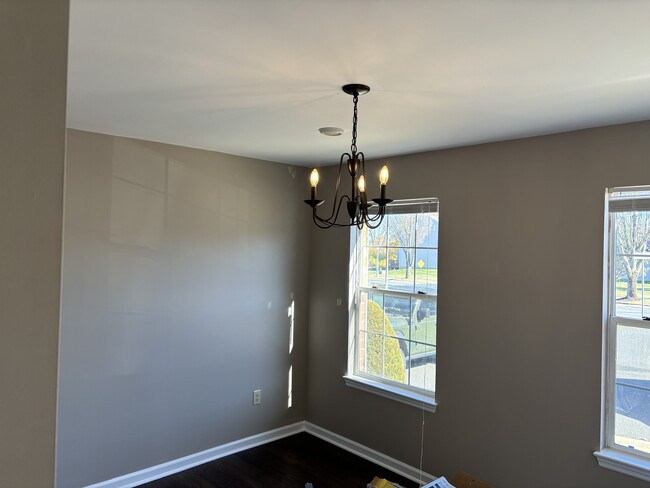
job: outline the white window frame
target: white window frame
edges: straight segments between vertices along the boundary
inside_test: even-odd
[[[601,405],[601,426],[600,449],[594,453],[600,466],[650,482],[650,455],[615,443],[616,379],[616,354],[617,324],[649,329],[650,323],[646,320],[615,316],[615,291],[616,287],[615,258],[615,240],[613,218],[616,212],[636,210],[650,211],[650,196],[640,195],[635,197],[611,199],[611,194],[619,192],[650,192],[650,186],[609,188],[605,193],[605,228],[603,274],[603,303]]]
[[[406,386],[384,378],[380,378],[358,372],[356,368],[357,362],[357,336],[359,328],[359,317],[357,312],[358,298],[360,291],[368,291],[385,292],[391,295],[414,297],[416,293],[401,292],[392,290],[376,289],[360,286],[360,280],[358,264],[360,252],[357,246],[360,230],[353,226],[350,235],[350,260],[349,299],[348,308],[349,312],[348,363],[347,374],[343,377],[346,385],[428,411],[435,412],[437,404],[435,400],[435,393],[412,386]],[[386,211],[391,214],[391,208],[398,209],[412,208],[415,214],[419,208],[424,212],[424,208],[430,207],[439,213],[439,203],[437,198],[428,198],[424,199],[402,200],[394,202]],[[428,300],[437,302],[437,294],[435,295],[426,295]]]

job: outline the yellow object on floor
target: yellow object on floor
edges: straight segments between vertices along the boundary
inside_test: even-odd
[[[381,479],[377,477],[374,477],[372,481],[368,485],[369,488],[397,488],[397,485],[394,484],[384,479]]]

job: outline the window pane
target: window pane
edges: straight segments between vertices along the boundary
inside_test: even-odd
[[[384,378],[401,383],[407,383],[407,379],[404,356],[400,347],[400,343],[398,339],[393,337],[384,337]]]
[[[379,334],[359,332],[359,359],[358,368],[360,372],[365,373],[401,383],[407,383],[407,379],[404,356],[400,347],[400,342],[397,338],[384,336]]]
[[[432,300],[427,300],[413,297],[412,301],[412,305],[410,325],[411,325],[411,340],[436,346],[436,333],[437,321],[436,308],[437,302]],[[424,351],[424,344],[415,344],[412,348],[412,354],[418,354]]]
[[[618,324],[617,329],[616,358],[616,385],[615,400],[616,404],[615,425],[615,442],[621,445],[631,447],[650,454],[650,330],[643,328],[627,326]]]
[[[438,224],[437,213],[426,213],[424,214],[417,214],[416,218],[415,233],[415,243],[417,247],[424,248],[438,248]]]
[[[414,270],[415,250],[411,248],[389,248],[389,254],[391,258],[395,258],[397,264],[390,269],[387,276],[386,289],[410,293],[414,293],[414,285],[415,275]]]
[[[386,318],[386,333],[395,337],[402,338],[406,340],[410,340],[410,324],[409,320],[411,304],[411,299],[407,297],[403,297],[386,294],[384,298]]]
[[[371,246],[386,246],[387,242],[387,229],[388,227],[387,220],[386,217],[378,227],[374,229],[366,228],[368,233],[368,240],[367,244]]]
[[[650,260],[647,258],[643,258],[632,256],[623,256],[617,255],[615,268],[616,278],[614,314],[616,316],[640,319],[643,317],[650,316]],[[628,276],[633,277],[628,280]]]
[[[360,330],[369,330],[375,333],[384,334],[384,328],[383,293],[372,293],[361,291],[359,294],[359,304],[358,308],[359,312],[359,326]]]
[[[378,376],[382,376],[382,356],[383,336],[378,334],[359,332],[358,351],[358,355],[359,361],[358,368],[360,372]]]
[[[398,215],[388,215],[388,244],[392,246],[407,247],[414,247],[415,243],[415,228],[416,214],[400,214]]]
[[[385,287],[388,263],[387,260],[387,249],[384,247],[371,247],[367,249],[368,258],[367,263],[368,268],[367,270],[368,274],[367,285],[381,288]]]
[[[437,264],[438,251],[435,249],[419,249],[416,251],[415,262],[415,289],[416,293],[425,293],[431,295],[437,295],[437,279],[438,275]]]
[[[615,284],[615,296],[614,315],[633,318],[639,318],[650,315],[650,295],[650,274],[648,273],[650,228],[650,212],[642,211],[622,212],[614,214],[615,234],[615,260],[614,264]]]
[[[419,357],[411,359],[407,364],[410,380],[410,385],[416,387],[426,389],[431,391],[435,391],[436,363],[436,347],[428,344],[422,351],[422,353]]]

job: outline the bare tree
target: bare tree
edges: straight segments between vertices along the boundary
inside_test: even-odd
[[[389,233],[391,237],[396,239],[404,254],[406,263],[405,279],[410,278],[410,271],[413,266],[415,256],[414,247],[423,243],[433,227],[434,219],[434,215],[426,212],[421,214],[395,214],[390,216]]]
[[[648,242],[650,238],[650,212],[622,212],[616,214],[616,243],[618,259],[617,266],[617,278],[618,280],[619,270],[624,270],[627,283],[626,299],[638,299],[638,286],[637,282],[640,275],[644,269],[644,260],[635,256],[648,252]]]
[[[386,227],[383,225],[376,229],[368,229],[368,245],[374,247],[369,251],[368,260],[369,267],[374,267],[377,274],[379,274],[381,269],[389,270],[391,262],[397,259],[398,251],[393,248],[387,248],[386,243],[387,239],[386,232]]]

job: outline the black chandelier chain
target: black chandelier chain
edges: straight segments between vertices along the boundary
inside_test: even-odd
[[[357,137],[358,112],[357,106],[358,104],[358,96],[356,93],[353,98],[354,107],[353,112],[353,125],[352,134],[351,151],[353,158],[357,151],[357,147],[356,143]]]

